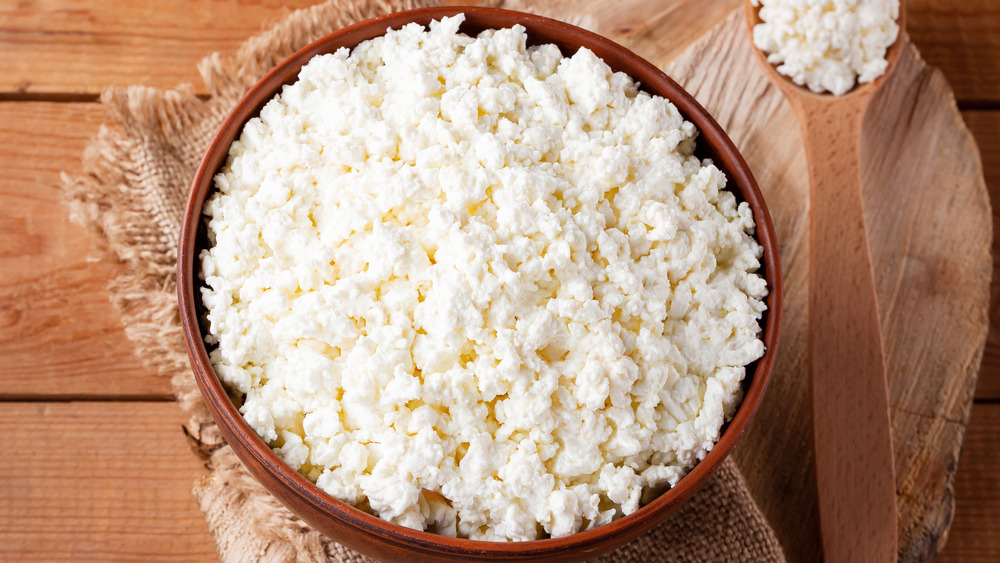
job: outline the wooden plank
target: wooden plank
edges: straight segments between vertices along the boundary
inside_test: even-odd
[[[2,0],[0,10],[0,92],[36,94],[96,94],[107,84],[143,84],[167,88],[180,83],[190,83],[203,92],[195,66],[206,53],[234,51],[240,42],[293,9],[315,4],[317,0],[243,0],[237,1],[185,0],[163,3],[127,3],[92,0]],[[1000,4],[993,0],[909,0],[909,33],[929,64],[943,68],[959,99],[1000,101]],[[665,31],[684,34],[707,30],[673,6],[697,3],[686,0],[661,0],[661,7],[648,12],[653,17],[626,21],[629,10],[612,10],[610,19],[598,26],[616,39]],[[737,1],[712,2],[712,9],[734,7]]]
[[[927,63],[943,70],[959,100],[1000,101],[1000,3],[995,0],[907,0],[907,31]]]
[[[156,376],[136,358],[108,296],[107,283],[123,271],[124,266],[97,259],[96,238],[70,221],[67,210],[61,203],[60,170],[80,171],[80,157],[88,140],[96,133],[104,111],[96,104],[26,103],[0,102],[0,168],[5,172],[0,180],[0,359],[0,397],[97,395],[102,396],[169,396],[170,381]]]
[[[935,561],[939,563],[993,563],[1000,559],[1000,450],[997,446],[997,437],[1000,433],[1000,403],[976,403],[973,409],[963,454],[960,460],[955,486],[956,502],[955,514],[946,545]]]
[[[102,561],[119,560],[142,561],[211,561],[216,555],[205,523],[191,493],[192,483],[204,470],[198,458],[192,453],[180,428],[184,416],[177,404],[170,402],[90,402],[82,403],[4,403],[0,409],[0,432],[4,436],[0,453],[0,561]]]
[[[208,53],[234,51],[242,41],[294,9],[314,4],[318,0],[179,0],[168,2],[110,2],[98,0],[3,0],[0,9],[0,92],[95,94],[108,85],[142,84],[160,87],[172,87],[180,83],[192,83],[203,90],[195,65]]]
[[[1000,111],[963,111],[963,118],[976,139],[982,158],[984,173],[993,206],[993,223],[994,227],[993,252],[994,258],[991,294],[990,329],[976,391],[976,398],[1000,399],[1000,262],[997,258],[1000,254],[1000,185]]]

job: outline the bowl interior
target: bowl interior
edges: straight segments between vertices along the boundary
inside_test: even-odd
[[[268,490],[320,531],[357,549],[347,532],[358,531],[387,544],[428,554],[456,554],[484,559],[516,557],[525,559],[563,555],[569,550],[593,554],[613,548],[655,525],[701,488],[735,444],[758,407],[774,361],[781,310],[781,285],[776,238],[764,200],[743,158],[716,122],[695,100],[659,69],[617,44],[595,34],[555,20],[512,11],[483,8],[430,8],[386,15],[341,29],[311,44],[282,62],[247,92],[222,125],[210,145],[193,180],[184,215],[178,258],[178,289],[182,324],[192,366],[208,407],[233,450]],[[677,484],[632,514],[596,528],[564,537],[517,543],[486,542],[446,537],[394,525],[336,500],[281,461],[243,420],[211,366],[203,335],[198,256],[208,241],[201,210],[208,195],[214,190],[213,177],[226,160],[229,147],[245,125],[282,86],[296,81],[299,69],[314,56],[354,45],[411,22],[427,25],[432,20],[465,12],[466,18],[460,30],[472,36],[485,29],[521,25],[526,28],[530,44],[554,43],[568,57],[582,46],[590,49],[614,70],[625,72],[638,81],[643,90],[669,99],[700,131],[696,154],[711,159],[727,176],[727,188],[751,207],[757,225],[756,237],[764,249],[761,272],[769,287],[768,308],[761,322],[766,355],[747,367],[743,401],[712,451]]]

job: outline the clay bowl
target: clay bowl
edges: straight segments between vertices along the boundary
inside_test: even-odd
[[[191,364],[206,403],[230,446],[260,483],[298,516],[334,540],[378,559],[393,561],[571,561],[591,558],[614,549],[663,521],[705,484],[736,444],[760,404],[774,362],[781,309],[781,289],[777,239],[762,196],[743,158],[715,120],[688,94],[662,72],[623,47],[590,32],[550,19],[506,10],[448,7],[423,9],[386,15],[341,29],[309,45],[278,65],[246,94],[223,123],[209,147],[193,181],[184,216],[178,255],[178,287],[181,319]],[[763,320],[766,354],[747,369],[744,400],[713,450],[678,484],[632,514],[605,525],[565,537],[516,543],[485,542],[444,537],[391,524],[331,497],[279,459],[255,433],[234,406],[211,365],[199,321],[203,312],[200,296],[197,258],[207,239],[201,211],[207,195],[214,189],[212,180],[242,128],[282,86],[295,81],[300,68],[315,55],[354,45],[410,22],[425,23],[461,12],[467,15],[462,31],[471,35],[488,28],[503,28],[519,24],[525,27],[532,43],[554,43],[568,56],[585,45],[615,69],[631,75],[646,91],[669,98],[699,130],[698,155],[712,159],[728,177],[728,187],[751,206],[757,225],[756,236],[764,249],[763,272],[769,287],[768,310]]]

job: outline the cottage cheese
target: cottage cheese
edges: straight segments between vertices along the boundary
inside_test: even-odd
[[[886,50],[894,43],[899,32],[897,21],[899,10],[899,0],[751,0],[755,6],[761,6],[759,15],[762,22],[753,28],[753,39],[756,46],[767,53],[768,62],[777,66],[778,72],[789,77],[797,84],[818,93],[829,92],[839,96],[852,89],[856,83],[868,83],[883,75],[887,67]]]
[[[725,177],[716,167],[693,156],[695,130],[667,100],[638,91],[636,83],[583,48],[567,59],[552,45],[527,48],[524,28],[490,30],[473,39],[457,32],[462,15],[422,27],[412,24],[347,50],[317,57],[247,124],[216,181],[218,191],[205,205],[212,247],[201,255],[213,364],[251,426],[285,461],[330,494],[403,526],[484,540],[524,540],[575,533],[637,510],[646,492],[673,485],[710,450],[740,400],[744,366],[763,354],[758,325],[767,285],[756,272],[761,254],[750,209],[724,189]]]

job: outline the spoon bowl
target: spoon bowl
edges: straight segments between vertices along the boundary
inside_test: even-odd
[[[858,83],[848,92],[838,97],[829,93],[817,93],[804,86],[796,84],[788,77],[779,73],[774,65],[768,62],[766,54],[754,45],[754,53],[768,75],[770,80],[781,88],[787,98],[791,92],[796,94],[827,101],[843,100],[848,98],[873,94],[885,81],[897,65],[904,45],[908,41],[905,35],[906,15],[906,0],[900,0],[898,17],[896,21],[899,28],[899,33],[895,41],[886,51],[887,68],[883,74],[871,82],[862,84]],[[751,0],[744,0],[744,18],[752,40],[753,27],[764,22],[759,16],[760,6],[754,6]]]

